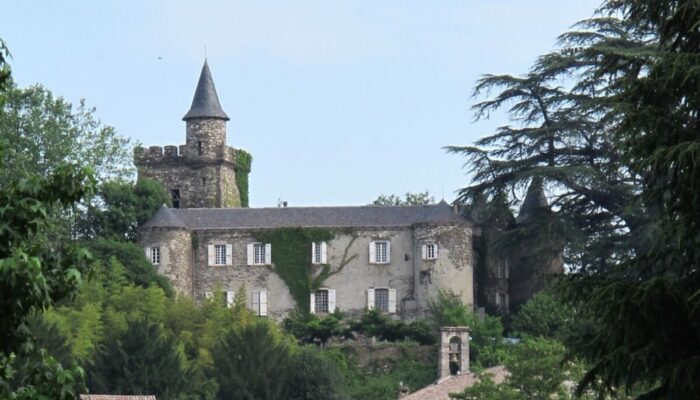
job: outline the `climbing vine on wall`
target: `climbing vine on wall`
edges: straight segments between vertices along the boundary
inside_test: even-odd
[[[270,243],[272,247],[272,269],[286,284],[300,311],[309,313],[309,294],[321,287],[326,279],[338,273],[351,261],[358,255],[348,253],[355,240],[354,235],[347,245],[340,260],[329,258],[328,263],[320,265],[313,265],[311,258],[311,248],[313,242],[328,242],[336,236],[331,230],[318,228],[300,228],[282,228],[255,233],[256,240],[265,243]]]
[[[252,155],[242,149],[236,149],[235,164],[236,180],[236,184],[239,190],[240,194],[241,207],[249,207],[249,174],[251,170],[252,162]]]

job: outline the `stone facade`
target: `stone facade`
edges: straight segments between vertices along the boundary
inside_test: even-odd
[[[338,269],[343,257],[352,258],[338,273],[331,276],[322,284],[322,288],[334,291],[336,308],[350,314],[358,314],[371,307],[368,290],[391,289],[395,295],[395,308],[385,311],[400,318],[409,319],[423,316],[429,301],[441,290],[450,290],[459,295],[466,304],[473,304],[473,280],[471,234],[471,226],[453,213],[450,221],[411,223],[411,214],[403,226],[334,226],[328,229],[334,233],[334,238],[326,243],[326,263],[334,270]],[[199,301],[204,300],[209,293],[224,292],[238,293],[243,286],[247,289],[246,297],[252,308],[253,292],[264,291],[267,295],[267,315],[280,320],[298,306],[284,281],[273,271],[276,255],[275,247],[271,247],[271,260],[267,260],[266,265],[251,265],[248,246],[256,242],[257,233],[275,226],[249,228],[232,225],[227,227],[188,226],[188,218],[200,224],[212,210],[193,210],[189,213],[163,208],[155,217],[140,229],[139,241],[145,248],[160,247],[161,258],[158,270],[169,278],[179,292],[189,294]],[[389,242],[389,262],[380,264],[371,262],[370,250],[376,241]],[[263,221],[272,210],[260,209],[220,210],[214,218],[223,219],[221,211],[229,214],[258,213],[253,217]],[[213,246],[229,249],[225,265],[211,265]],[[442,205],[419,207],[414,211],[439,209],[445,217],[452,213],[450,206]],[[428,244],[437,246],[434,258],[426,259],[422,249]],[[318,209],[290,209],[277,210],[283,213],[319,213]],[[376,212],[378,207],[354,207],[350,211],[361,214],[364,209]],[[399,210],[409,215],[411,210]],[[315,225],[312,217],[309,225]],[[166,228],[174,225],[178,228]]]

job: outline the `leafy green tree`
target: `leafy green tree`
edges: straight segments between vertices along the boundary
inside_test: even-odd
[[[513,315],[510,326],[511,330],[517,334],[535,337],[541,337],[563,341],[571,336],[575,316],[573,307],[568,303],[566,303],[546,289],[536,294]]]
[[[177,342],[163,330],[160,324],[143,321],[132,321],[123,334],[111,336],[103,345],[97,355],[94,365],[88,372],[89,385],[92,392],[143,395],[154,395],[163,400],[184,398],[190,389],[190,373],[185,367],[185,361],[177,348]]]
[[[47,240],[46,233],[49,229],[48,210],[55,207],[71,207],[94,189],[94,181],[90,170],[63,164],[44,176],[19,172],[4,185],[0,198],[0,281],[0,307],[3,311],[0,317],[0,397],[21,399],[40,398],[68,399],[76,397],[82,380],[82,370],[66,370],[54,359],[36,348],[29,327],[28,317],[49,307],[58,300],[72,296],[90,265],[89,252],[74,243],[63,243]],[[33,361],[38,353],[41,359],[37,362]],[[13,381],[13,376],[21,378]]]
[[[284,338],[276,326],[265,320],[259,320],[239,329],[234,329],[229,332],[217,347],[214,353],[214,366],[215,374],[220,386],[219,399],[224,400],[270,400],[284,398],[286,375],[289,371],[291,350],[288,340]]]
[[[170,199],[168,193],[158,182],[145,178],[141,178],[134,184],[117,180],[103,182],[98,188],[96,201],[88,205],[78,224],[78,229],[84,237],[96,237],[120,240],[136,241],[137,228],[151,218],[162,205],[170,205]]]
[[[435,204],[435,199],[428,191],[417,193],[406,192],[404,199],[396,195],[380,195],[377,199],[373,201],[372,205],[379,206],[398,206],[421,205],[426,205]]]
[[[696,28],[700,22],[700,4],[690,0],[651,1],[607,0],[598,14],[561,36],[561,48],[540,58],[527,76],[485,76],[477,85],[477,90],[498,89],[500,94],[477,105],[477,118],[510,104],[509,113],[519,125],[502,127],[496,134],[481,140],[476,146],[449,148],[470,158],[475,182],[461,193],[465,202],[479,195],[522,189],[532,178],[541,177],[552,193],[560,220],[566,224],[567,260],[574,272],[564,295],[582,311],[583,327],[571,345],[592,364],[579,389],[592,388],[602,395],[624,389],[650,388],[641,398],[700,398],[698,352],[687,344],[696,342],[699,336],[698,249],[698,136],[698,34]]]
[[[145,257],[143,249],[134,243],[117,241],[108,239],[98,239],[85,242],[86,246],[97,259],[106,261],[106,265],[110,265],[110,260],[113,256],[124,269],[123,277],[129,282],[139,286],[146,287],[153,285],[160,287],[169,296],[174,296],[174,291],[167,278],[159,274],[151,262]]]
[[[100,182],[110,178],[128,177],[133,173],[132,154],[129,139],[118,135],[112,127],[105,126],[94,116],[95,110],[88,108],[83,100],[76,108],[61,97],[56,97],[47,88],[37,85],[24,89],[13,86],[0,95],[2,99],[0,113],[0,143],[5,149],[3,156],[4,167],[0,173],[0,182],[5,183],[20,171],[25,171],[45,175],[55,170],[60,165],[67,162],[83,167],[91,167],[95,172],[95,176]]]
[[[287,378],[287,390],[285,398],[291,400],[310,400],[319,399],[336,400],[349,399],[348,390],[344,377],[341,373],[339,368],[334,361],[326,357],[314,347],[305,347],[296,352],[292,357],[289,367],[289,374]]]
[[[9,65],[7,61],[10,56],[10,53],[4,41],[0,37],[0,91],[4,91],[8,82],[10,82],[11,76],[11,70]]]
[[[564,363],[566,348],[559,342],[554,340],[541,338],[530,338],[518,344],[511,346],[505,366],[509,374],[503,383],[497,384],[486,374],[481,374],[479,382],[467,389],[461,394],[453,397],[460,399],[506,400],[540,400],[567,399],[571,398],[570,391],[566,386],[565,381],[571,379],[571,366]]]

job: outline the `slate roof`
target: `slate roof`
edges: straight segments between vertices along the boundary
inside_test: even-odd
[[[221,107],[208,64],[206,58],[204,63],[190,109],[182,119],[186,121],[193,118],[217,118],[229,121],[229,118]]]
[[[262,208],[208,208],[174,209],[162,208],[141,227],[188,227],[192,229],[260,228],[301,227],[379,227],[386,226],[390,227],[407,226],[423,223],[468,224],[463,218],[455,214],[447,203],[441,202],[440,204],[425,206],[382,206],[314,207]]]
[[[520,219],[524,217],[529,213],[541,208],[549,208],[549,205],[543,189],[543,184],[541,178],[534,177],[530,184],[525,198],[519,212],[518,217]]]

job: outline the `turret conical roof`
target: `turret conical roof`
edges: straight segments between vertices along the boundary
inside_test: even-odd
[[[182,119],[186,121],[195,118],[213,118],[222,119],[227,121],[230,119],[223,110],[220,104],[211,73],[206,59],[204,63],[190,109]]]
[[[524,221],[538,209],[549,209],[549,205],[546,196],[544,192],[542,179],[539,177],[534,177],[529,185],[527,193],[519,212],[517,219],[518,223]]]

